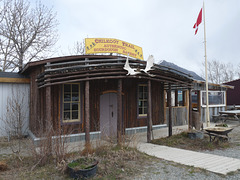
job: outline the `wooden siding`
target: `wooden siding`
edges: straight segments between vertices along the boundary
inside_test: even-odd
[[[147,117],[138,117],[137,112],[137,96],[138,98],[137,91],[138,84],[148,82],[134,79],[123,80],[123,88],[122,92],[123,102],[123,124],[124,128],[138,127],[147,125]],[[99,131],[100,127],[100,95],[104,93],[113,92],[117,93],[118,80],[95,80],[90,82],[90,131]],[[82,95],[81,100],[82,98],[81,113],[82,123],[69,123],[61,124],[61,91],[62,85],[51,86],[51,93],[52,99],[51,103],[52,115],[53,125],[54,129],[62,128],[64,127],[72,130],[72,134],[73,133],[85,132],[84,127],[84,112],[83,110],[85,106],[83,100],[85,97],[84,91],[81,91]],[[44,124],[40,125],[45,127],[46,122],[45,121],[45,92],[44,88],[38,89],[36,85],[35,81],[31,81],[31,87],[34,89],[31,93],[31,120],[30,127],[32,131],[36,133],[36,129],[40,126],[39,121]],[[152,107],[153,125],[162,124],[164,123],[164,105],[163,84],[156,82],[152,82],[152,94],[154,98],[152,100]],[[84,89],[84,83],[81,83],[81,89]],[[31,77],[34,79],[34,76]]]
[[[187,107],[183,106],[181,107],[172,107],[172,122],[173,126],[177,126],[184,125],[188,124],[188,111]],[[169,108],[166,108],[166,116],[168,122],[169,111]]]
[[[100,96],[105,93],[113,92],[117,94],[118,90],[118,82],[120,78],[122,81],[122,106],[123,128],[139,127],[147,125],[147,117],[138,117],[138,85],[151,81],[152,107],[152,117],[153,125],[163,124],[166,123],[165,116],[166,112],[164,108],[164,104],[165,98],[164,93],[164,89],[167,89],[166,84],[171,82],[173,85],[173,89],[180,88],[186,89],[192,86],[192,80],[185,74],[170,68],[163,67],[158,65],[154,65],[154,70],[150,72],[155,76],[150,76],[145,73],[142,73],[138,76],[126,76],[127,72],[122,68],[125,62],[125,58],[119,58],[109,56],[110,59],[98,59],[103,56],[92,56],[90,60],[84,56],[79,56],[79,58],[71,57],[72,62],[63,58],[61,62],[59,59],[51,59],[46,61],[30,63],[22,72],[24,74],[28,74],[30,77],[31,86],[30,101],[30,128],[36,136],[37,131],[42,130],[38,127],[45,129],[47,120],[46,112],[49,108],[52,112],[47,114],[52,120],[52,124],[55,130],[66,129],[70,129],[72,133],[76,133],[85,132],[85,119],[86,115],[85,108],[85,82],[89,80],[89,86],[90,126],[90,131],[100,131]],[[61,108],[62,104],[62,83],[81,83],[81,118],[82,122],[68,123],[62,123],[61,120],[62,112]],[[146,61],[131,60],[131,66],[135,68],[141,68],[145,67]],[[49,103],[46,103],[46,88],[48,88],[48,92],[51,92],[51,99],[47,99]]]
[[[234,86],[234,89],[228,89],[226,94],[227,98],[227,103],[228,107],[230,105],[240,105],[240,79],[237,80],[225,83],[223,83],[229,85]]]

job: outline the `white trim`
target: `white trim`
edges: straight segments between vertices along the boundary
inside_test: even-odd
[[[226,105],[226,91],[222,91],[216,90],[218,91],[213,90],[209,90],[211,91],[208,91],[208,93],[215,92],[223,92],[224,93],[224,97],[223,101],[224,99],[224,104],[218,104],[210,105],[209,103],[208,107],[225,107]],[[200,99],[201,107],[207,108],[205,107],[207,106],[203,104],[202,99],[202,94],[207,91],[203,90],[201,90],[200,93]]]

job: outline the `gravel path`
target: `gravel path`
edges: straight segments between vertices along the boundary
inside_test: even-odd
[[[147,179],[152,180],[170,180],[168,179],[175,180],[183,179],[190,180],[200,180],[204,179],[213,180],[221,180],[225,179],[230,180],[240,179],[240,170],[236,172],[229,173],[229,174],[225,176],[210,172],[205,170],[179,164],[176,163],[163,160],[159,160],[159,162],[155,163],[151,166],[145,167],[142,169],[142,173],[138,173],[140,174],[136,176],[132,179],[139,180],[143,180]],[[205,151],[201,151],[201,152],[213,154],[240,159],[240,125],[235,123],[233,124],[230,123],[234,128],[232,132],[228,135],[231,137],[230,141],[236,145],[234,147],[223,150]]]

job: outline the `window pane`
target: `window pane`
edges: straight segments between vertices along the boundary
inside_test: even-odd
[[[146,108],[147,108],[147,101],[144,101],[143,103],[143,107]]]
[[[64,112],[64,120],[69,120],[70,118],[70,112]]]
[[[70,111],[70,103],[64,103],[64,111]]]
[[[71,92],[71,85],[69,84],[64,84],[64,92]]]
[[[144,114],[147,114],[147,108],[144,108]]]
[[[147,86],[143,86],[144,92],[147,92]]]
[[[143,99],[143,92],[139,92],[139,99]]]
[[[73,111],[72,114],[72,119],[78,119],[78,111]]]
[[[78,110],[78,103],[72,103],[72,110]]]
[[[143,109],[141,108],[139,108],[139,114],[143,114]]]
[[[72,101],[76,101],[74,102],[78,101],[77,102],[79,101],[79,97],[78,93],[73,93],[72,96]]]
[[[144,94],[143,99],[147,100],[147,92],[142,93]]]
[[[74,92],[78,93],[79,91],[79,85],[77,84],[73,84],[72,87],[72,92]]]
[[[69,93],[64,93],[64,102],[69,102],[71,99],[71,94]]]
[[[216,92],[212,91],[209,91],[209,105],[225,105],[225,103],[224,92],[214,91]],[[202,105],[206,105],[206,92],[202,92]]]

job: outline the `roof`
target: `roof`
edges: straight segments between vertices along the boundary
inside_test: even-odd
[[[240,84],[240,79],[236,79],[228,82],[223,83],[225,84],[230,85],[236,84]]]
[[[195,83],[200,84],[205,84],[205,79],[204,79],[195,73],[195,72],[187,70],[174,64],[175,63],[166,62],[168,61],[163,60],[163,61],[159,63],[159,65],[169,67],[173,69],[177,70],[189,75],[193,78]],[[234,89],[234,86],[231,86],[230,82],[228,85],[227,83],[221,84],[207,83],[211,86],[215,88],[223,88]]]
[[[13,72],[0,72],[0,77],[3,78],[25,78],[27,77],[19,73]]]
[[[28,62],[20,72],[20,73],[24,74],[31,69],[37,66],[44,65],[46,65],[48,63],[57,63],[73,61],[77,61],[77,60],[86,58],[90,59],[94,58],[95,59],[103,59],[107,58],[112,59],[117,58],[122,56],[103,55],[74,55],[72,56],[66,56],[56,57],[40,60],[38,61],[34,61]]]
[[[194,72],[192,71],[190,71],[181,67],[180,67],[177,65],[173,63],[168,62],[164,60],[163,61],[159,63],[159,65],[169,67],[175,69],[191,76],[192,76],[192,77],[194,80],[205,81],[205,80]]]
[[[13,72],[0,72],[0,82],[7,83],[29,83],[30,81],[29,77],[26,76],[19,73]]]

